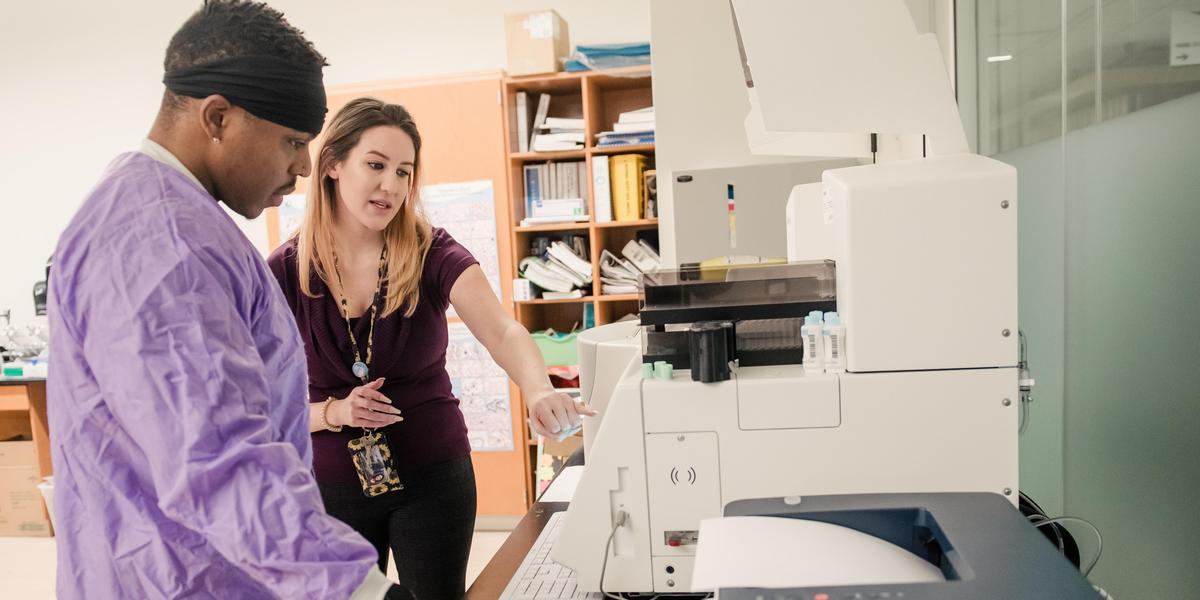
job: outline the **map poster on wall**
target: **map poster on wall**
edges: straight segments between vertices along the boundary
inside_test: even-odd
[[[459,243],[468,249],[478,261],[497,298],[501,298],[499,254],[497,241],[492,182],[488,180],[446,184],[426,185],[421,188],[421,200],[426,216],[435,227],[442,227]],[[452,306],[447,315],[456,316]]]
[[[504,371],[494,362],[486,349],[462,323],[449,323],[449,340],[446,356],[446,369],[450,377],[454,396],[460,400],[460,406],[465,418],[472,451],[510,451],[514,448],[508,378]]]
[[[306,207],[306,193],[294,193],[283,198],[283,203],[277,208],[278,228],[280,238],[279,242],[282,244],[291,238],[299,228],[304,218]]]

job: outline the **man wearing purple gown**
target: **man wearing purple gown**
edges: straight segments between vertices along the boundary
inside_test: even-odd
[[[312,475],[305,354],[292,315],[265,262],[217,202],[250,219],[280,201],[311,168],[308,144],[321,129],[326,107],[321,71],[326,61],[281,14],[261,4],[232,0],[210,0],[172,37],[165,60],[167,93],[142,150],[121,155],[112,162],[59,240],[50,285],[50,322],[55,365],[49,380],[49,412],[56,495],[59,598],[412,598],[405,588],[391,585],[376,567],[376,550],[347,526],[326,514]]]

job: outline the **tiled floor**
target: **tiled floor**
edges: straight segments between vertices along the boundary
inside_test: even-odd
[[[55,598],[55,543],[53,538],[12,538],[0,537],[0,581],[3,588],[0,595],[11,600],[38,600]],[[507,538],[508,532],[476,531],[468,564],[467,581],[468,587]],[[394,568],[390,566],[388,575],[391,579],[396,580]]]

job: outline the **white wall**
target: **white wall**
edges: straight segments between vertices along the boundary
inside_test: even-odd
[[[116,2],[43,1],[5,3],[0,20],[0,111],[5,125],[0,152],[0,181],[4,182],[0,203],[0,312],[12,308],[14,324],[33,322],[32,285],[42,278],[44,265],[65,225],[112,157],[136,146],[149,129],[161,95],[162,58],[170,36],[200,4],[199,0],[123,0]],[[390,0],[344,0],[336,4],[318,0],[271,0],[330,60],[325,82],[331,85],[498,69],[506,62],[503,14],[553,7],[568,23],[572,44],[649,41],[649,0],[450,0],[442,3]]]

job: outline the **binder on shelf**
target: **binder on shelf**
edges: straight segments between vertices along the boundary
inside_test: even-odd
[[[622,256],[634,265],[641,273],[652,273],[660,268],[661,258],[656,250],[643,240],[630,240],[622,249]]]
[[[610,187],[609,167],[610,163],[608,155],[600,155],[592,157],[592,184],[595,207],[596,223],[609,222],[613,220],[612,205],[612,198]]]
[[[615,221],[626,221],[637,220],[641,218],[642,174],[646,167],[646,158],[638,154],[624,154],[611,157],[610,162],[612,173],[611,183],[613,199],[613,208]]]
[[[575,286],[572,281],[549,268],[543,259],[530,256],[522,260],[519,265],[519,272],[522,277],[529,280],[542,289],[560,292],[570,292]]]
[[[587,166],[585,161],[578,161],[574,163],[576,170],[576,181],[578,188],[578,193],[583,199],[586,205],[590,199],[591,193],[591,187],[587,172]]]
[[[541,197],[540,189],[539,172],[537,165],[524,165],[523,169],[525,194],[524,199],[525,215],[528,216],[532,214],[532,208],[534,199]]]
[[[569,268],[588,282],[592,280],[592,266],[590,262],[582,258],[570,247],[560,241],[553,241],[547,251],[550,256]]]

